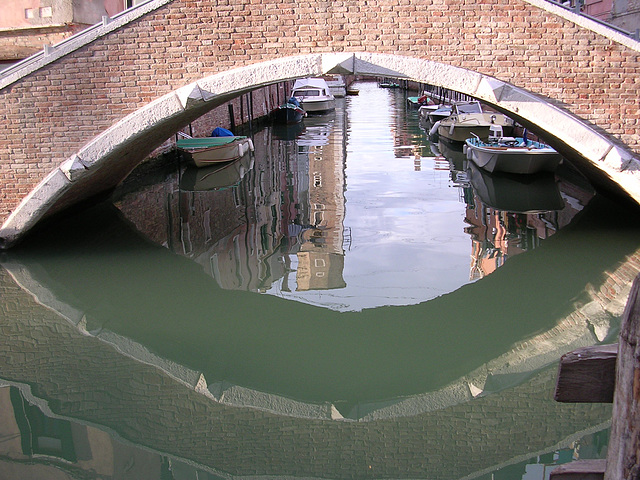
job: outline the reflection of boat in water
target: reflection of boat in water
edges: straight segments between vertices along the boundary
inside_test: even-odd
[[[304,122],[292,124],[289,125],[277,124],[273,124],[271,131],[275,137],[281,140],[285,140],[289,141],[294,140],[302,134],[305,129]]]
[[[237,160],[227,163],[209,166],[201,168],[197,167],[187,166],[181,177],[180,184],[180,189],[186,191],[206,191],[219,189],[236,185],[253,166],[254,160],[251,155],[246,155]]]
[[[335,112],[320,116],[308,117],[304,121],[304,129],[298,137],[297,140],[298,145],[305,146],[314,146],[327,145],[329,142],[329,138],[334,126],[335,120]]]
[[[469,161],[467,172],[468,178],[474,190],[484,205],[498,210],[516,213],[531,213],[561,210],[564,205],[554,174],[547,172],[542,172],[536,175],[525,176],[502,173],[490,174]]]
[[[449,161],[450,169],[457,171],[464,171],[466,168],[467,159],[462,147],[462,144],[457,143],[445,142],[440,141],[438,144],[438,149],[441,155]]]

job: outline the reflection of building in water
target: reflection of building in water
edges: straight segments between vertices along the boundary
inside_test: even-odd
[[[2,461],[0,461],[0,478],[47,478],[64,480],[76,478],[124,478],[149,479],[168,478],[169,466],[166,458],[137,447],[118,442],[108,432],[64,419],[47,416],[37,406],[27,402],[17,387],[0,387],[0,409],[2,421],[0,425],[0,435],[2,439]]]
[[[343,224],[345,211],[344,204],[344,160],[341,122],[337,122],[333,129],[329,125],[329,135],[326,142],[311,142],[311,145],[299,145],[299,153],[308,157],[309,172],[308,201],[309,209],[308,228],[299,235],[301,243],[297,254],[298,264],[296,278],[297,290],[310,290],[342,288],[346,285],[343,278],[344,260],[343,241],[344,243]]]
[[[471,225],[464,230],[471,236],[472,244],[470,278],[473,280],[481,278],[502,266],[508,257],[536,247],[541,239],[546,237],[555,232],[555,227],[551,223],[545,226],[542,233],[543,237],[538,237],[535,230],[529,225],[530,215],[526,214],[504,212],[485,207],[479,200],[475,205],[468,205],[466,217],[466,221]]]
[[[557,196],[558,206],[548,210],[539,207],[551,208],[555,201],[546,179],[525,184],[512,185],[506,177],[484,178],[481,183],[472,170],[467,170],[471,184],[465,187],[465,193],[462,197],[467,205],[465,220],[470,226],[465,229],[472,239],[470,279],[475,280],[491,273],[504,264],[508,257],[536,248],[540,242],[567,225],[570,221],[586,204],[592,195],[591,187],[582,187],[565,180],[550,179],[551,185]],[[514,206],[512,210],[508,210],[508,205]],[[513,195],[517,197],[514,202]]]
[[[253,169],[238,185],[234,187],[237,207],[242,214],[242,220],[231,233],[216,241],[211,247],[198,256],[198,262],[205,267],[205,271],[214,277],[222,288],[255,291],[263,291],[269,288],[273,282],[284,275],[286,266],[279,253],[282,248],[287,248],[287,234],[283,220],[290,215],[288,202],[297,203],[296,193],[289,188],[287,163],[289,156],[285,145],[274,141],[265,133],[256,142],[256,161]]]
[[[289,291],[289,272],[296,272],[297,290],[341,288],[345,286],[342,274],[344,263],[343,237],[344,201],[344,150],[342,128],[343,122],[334,115],[305,119],[305,131],[294,141],[281,141],[275,138],[268,129],[254,134],[255,153],[251,166],[237,183],[220,188],[202,189],[193,188],[192,183],[180,181],[178,191],[174,185],[159,193],[156,203],[165,205],[169,228],[164,239],[159,231],[157,242],[168,246],[175,252],[193,259],[225,289],[266,291],[282,278],[281,290]]]

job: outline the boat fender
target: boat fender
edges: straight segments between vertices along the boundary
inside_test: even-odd
[[[439,126],[440,126],[440,121],[436,121],[438,122],[435,122],[431,129],[430,128],[429,134],[432,135],[432,136],[437,134]]]

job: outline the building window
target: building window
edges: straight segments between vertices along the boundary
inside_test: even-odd
[[[52,7],[50,6],[46,7],[42,7],[39,9],[40,17],[43,18],[49,18],[53,16]]]
[[[27,19],[31,19],[35,18],[35,9],[27,8],[29,9],[25,9],[25,18]]]

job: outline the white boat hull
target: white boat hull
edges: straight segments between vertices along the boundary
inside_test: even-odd
[[[439,136],[452,141],[463,142],[468,138],[476,136],[482,140],[487,140],[489,136],[491,125],[497,125],[502,126],[505,134],[509,134],[509,129],[513,129],[514,121],[502,114],[484,113],[475,113],[473,114],[465,114],[453,115],[440,121],[438,132]]]
[[[304,110],[308,113],[323,113],[331,111],[335,109],[335,98],[328,98],[327,99],[317,100],[303,99],[301,103]]]
[[[556,151],[550,147],[537,148],[519,147],[508,148],[504,147],[478,146],[468,141],[466,142],[467,158],[474,162],[477,166],[491,173],[495,172],[499,172],[519,174],[532,174],[542,172],[555,172],[562,160],[561,155]]]
[[[196,166],[201,167],[219,163],[232,161],[242,157],[250,151],[254,149],[251,139],[245,138],[246,139],[237,140],[228,144],[206,148],[194,149],[188,152]]]
[[[319,114],[329,112],[335,110],[335,97],[331,93],[326,81],[322,78],[307,78],[295,81],[291,95],[299,101],[303,109],[309,114]]]

